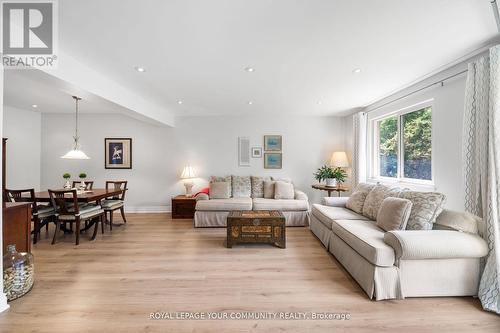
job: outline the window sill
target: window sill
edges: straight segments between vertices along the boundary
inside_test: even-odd
[[[414,182],[399,180],[393,180],[382,178],[369,178],[366,182],[374,184],[379,183],[383,185],[400,187],[407,188],[414,191],[421,191],[425,192],[436,191],[436,187],[435,184]]]

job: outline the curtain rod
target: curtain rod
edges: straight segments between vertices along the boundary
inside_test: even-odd
[[[467,72],[467,70],[463,70],[461,71],[434,82],[423,87],[406,94],[395,99],[389,101],[371,110],[366,111],[365,113],[369,113],[377,110],[383,107],[415,94],[423,90],[427,89],[436,85],[439,84],[443,86],[445,81],[447,81],[451,79]]]

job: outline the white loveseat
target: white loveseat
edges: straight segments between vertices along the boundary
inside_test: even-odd
[[[468,214],[439,209],[431,230],[396,230],[387,232],[377,226],[375,221],[346,207],[348,198],[324,198],[322,204],[313,204],[311,212],[311,230],[328,250],[340,262],[359,284],[369,297],[378,300],[411,297],[444,296],[472,296],[477,295],[480,274],[480,259],[488,254],[487,244],[479,235],[482,224],[480,219]]]
[[[194,227],[226,227],[227,217],[231,211],[240,210],[246,211],[255,210],[278,210],[282,212],[286,219],[286,226],[309,226],[309,204],[307,195],[304,192],[294,189],[294,199],[276,199],[260,197],[252,188],[248,195],[244,197],[232,197],[224,199],[211,199],[209,195],[203,193],[196,195],[196,204],[194,222]],[[251,187],[256,185],[251,181]]]

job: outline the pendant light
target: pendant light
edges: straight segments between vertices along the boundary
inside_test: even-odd
[[[68,159],[89,159],[89,158],[80,148],[78,132],[78,102],[82,99],[76,96],[72,96],[75,101],[76,106],[75,129],[75,133],[74,140],[73,149],[67,152],[65,155],[61,156],[61,158]]]

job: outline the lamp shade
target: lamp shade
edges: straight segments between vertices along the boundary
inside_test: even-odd
[[[75,149],[68,151],[65,155],[61,156],[61,158],[66,159],[90,159],[84,152],[80,150],[75,148]]]
[[[194,170],[191,166],[187,165],[189,166],[185,166],[181,175],[181,179],[187,179],[194,178],[196,177],[194,171]]]
[[[331,166],[336,167],[348,167],[349,165],[346,153],[343,151],[339,151],[341,152],[334,152],[332,155],[331,162]]]

